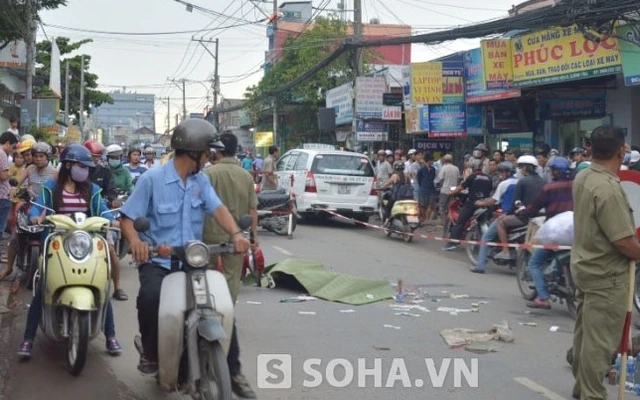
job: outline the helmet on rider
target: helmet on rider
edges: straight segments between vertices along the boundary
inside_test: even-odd
[[[170,145],[175,150],[176,158],[182,153],[188,155],[196,164],[196,168],[193,173],[199,172],[202,166],[202,156],[206,150],[213,149],[225,149],[224,145],[220,140],[215,127],[205,120],[193,118],[181,122],[175,129],[173,133]]]
[[[552,161],[549,166],[549,168],[553,170],[557,170],[558,172],[565,173],[569,171],[569,167],[570,167],[569,161],[565,158],[561,157],[555,157]]]
[[[509,162],[506,161],[499,164],[497,170],[500,172],[507,172],[511,175],[515,173],[515,166],[510,162]]]
[[[32,140],[30,141],[36,142],[36,140],[34,136],[30,134],[24,134],[26,135],[21,135],[21,141]]]
[[[571,150],[570,155],[572,156],[577,153],[579,154],[583,154],[587,151],[583,148],[578,146],[579,147],[575,147]]]
[[[476,158],[480,158],[487,155],[489,151],[489,149],[487,145],[483,143],[480,143],[474,148],[473,153],[473,157]]]
[[[103,144],[98,141],[94,139],[89,139],[83,143],[83,146],[88,149],[91,154],[95,156],[101,156],[104,154],[105,148]]]
[[[400,161],[395,161],[393,165],[393,169],[396,171],[404,171],[405,167],[405,166],[404,162]]]
[[[123,150],[121,146],[116,144],[112,144],[112,145],[107,146],[105,153],[106,152],[107,157],[119,157],[123,155]]]
[[[482,170],[483,166],[482,160],[474,158],[470,163],[470,168],[471,168],[473,172]]]
[[[517,161],[518,166],[527,165],[533,166],[534,167],[538,167],[539,165],[537,160],[534,156],[530,155],[524,155],[520,157],[519,157]]]
[[[52,154],[52,149],[51,147],[48,143],[44,142],[37,142],[32,146],[31,151],[32,155],[40,154],[44,154],[47,158],[49,160]]]
[[[19,143],[18,148],[17,147],[18,152],[23,153],[26,151],[31,150],[31,149],[36,142],[35,140],[29,139],[24,139]]]
[[[92,159],[90,151],[85,147],[81,145],[77,144],[70,144],[65,147],[60,156],[60,162],[66,162],[79,163],[84,165],[88,167],[96,167]]]

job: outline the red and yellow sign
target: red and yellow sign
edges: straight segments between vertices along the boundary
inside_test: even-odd
[[[485,80],[485,90],[504,89],[512,88],[512,49],[510,43],[510,39],[493,39],[491,40],[485,40],[481,42],[481,47]]]
[[[514,86],[528,86],[553,83],[587,78],[595,76],[615,74],[621,71],[621,59],[616,38],[602,36],[599,43],[586,39],[584,34],[576,25],[564,28],[554,28],[523,35],[511,39],[513,78]],[[590,32],[597,37],[598,33]]]
[[[427,62],[423,63],[411,63],[411,104],[415,105],[436,104],[442,104],[444,100],[443,91],[443,64],[440,62]]]

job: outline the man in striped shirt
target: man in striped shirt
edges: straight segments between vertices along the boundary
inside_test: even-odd
[[[565,158],[555,157],[549,166],[553,177],[553,181],[545,185],[541,192],[531,205],[517,215],[519,216],[534,217],[544,208],[547,220],[561,213],[573,210],[572,181],[568,178],[569,174],[569,163]],[[530,258],[528,267],[530,271],[535,284],[538,296],[535,300],[528,303],[527,306],[533,308],[550,309],[551,305],[549,299],[550,296],[547,289],[542,268],[543,264],[552,254],[555,250],[539,249],[535,249]]]

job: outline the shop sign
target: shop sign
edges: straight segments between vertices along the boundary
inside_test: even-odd
[[[411,63],[411,104],[415,105],[436,104],[442,104],[444,100],[443,95],[443,66],[441,62],[427,62],[423,63]]]
[[[481,49],[479,48],[465,52],[464,57],[465,91],[465,99],[466,103],[477,103],[521,97],[521,89],[511,89],[503,90],[499,89],[493,90],[485,90],[485,83]]]
[[[358,141],[387,141],[388,139],[387,125],[381,122],[366,121],[361,119],[358,119],[356,127],[356,135]]]
[[[382,119],[383,95],[387,90],[387,85],[385,77],[358,77],[356,80],[356,110],[358,118],[363,118]]]
[[[597,43],[586,39],[576,24],[565,28],[552,28],[516,37],[511,39],[513,77],[514,85],[520,87],[546,84],[583,79],[596,76],[615,74],[621,71],[621,59],[616,38],[612,37],[601,36],[601,41]],[[590,32],[597,36],[596,32]]]
[[[446,105],[434,105],[429,107],[429,137],[466,137],[466,104],[448,104]]]
[[[429,128],[429,106],[413,106],[405,109],[405,129],[407,134],[422,132],[428,132]]]
[[[454,140],[428,139],[415,139],[414,142],[414,149],[419,150],[430,152],[450,152],[454,150]]]
[[[571,97],[567,97],[546,99],[539,99],[540,118],[544,120],[573,118],[592,119],[605,117],[606,113],[606,93],[603,91],[595,93],[582,93]]]
[[[626,86],[631,86],[640,85],[640,25],[633,24],[622,26],[617,28],[617,35],[621,38],[619,41],[620,49],[622,60],[622,68]]]
[[[518,133],[527,131],[527,128],[521,116],[522,114],[518,106],[514,104],[511,106],[493,106],[489,108],[489,112],[487,114],[487,128],[488,132],[493,134],[504,133]]]
[[[470,136],[482,136],[484,132],[483,131],[483,122],[484,106],[471,104],[467,106],[467,134]]]
[[[464,70],[461,64],[461,66],[457,68],[443,68],[443,100],[445,104],[464,103],[464,83],[463,78]]]
[[[484,69],[485,85],[485,89],[489,90],[496,89],[507,89],[512,87],[512,51],[509,39],[493,39],[491,40],[485,40],[481,42],[482,60]]]
[[[254,146],[257,147],[268,147],[273,145],[274,143],[274,137],[273,132],[269,131],[267,132],[255,132],[254,135]]]
[[[383,106],[382,113],[382,120],[401,120],[402,116],[402,108],[399,106]]]
[[[514,149],[518,149],[522,152],[532,152],[533,150],[533,139],[531,138],[509,138],[508,140],[507,138],[509,148]]]
[[[388,106],[395,106],[403,104],[403,94],[399,93],[384,93],[383,96],[383,105]]]
[[[352,87],[351,83],[347,83],[338,87],[331,89],[326,92],[326,108],[334,108],[336,111],[335,125],[340,125],[348,123],[353,120],[353,110]]]

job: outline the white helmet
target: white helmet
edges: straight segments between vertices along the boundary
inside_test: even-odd
[[[111,144],[113,145],[109,145],[106,149],[105,152],[107,156],[122,156],[123,154],[123,148],[119,145],[115,144]]]
[[[411,149],[408,151],[408,155],[411,155],[416,153],[416,149]]]
[[[390,150],[386,150],[385,153],[387,156],[392,155],[393,155],[393,152]]]
[[[517,161],[518,166],[519,165],[525,165],[523,164],[532,165],[538,167],[539,165],[537,160],[535,156],[529,155],[524,155],[520,157],[519,157]]]
[[[32,140],[35,142],[37,142],[36,141],[33,135],[29,134],[24,134],[26,135],[21,135],[21,141]]]

